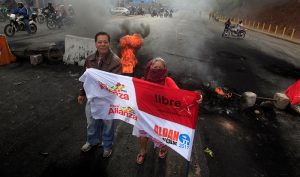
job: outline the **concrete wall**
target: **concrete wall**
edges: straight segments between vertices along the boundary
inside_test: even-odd
[[[66,35],[65,38],[65,51],[64,55],[63,60],[66,64],[78,64],[79,66],[83,66],[84,64],[85,58],[90,55],[96,51],[94,39],[81,37],[77,36],[70,35]]]

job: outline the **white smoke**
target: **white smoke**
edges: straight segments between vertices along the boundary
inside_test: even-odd
[[[71,4],[75,11],[76,17],[75,15],[76,24],[75,22],[76,27],[71,30],[79,35],[80,35],[93,38],[96,33],[103,30],[106,24],[110,22],[111,19],[110,10],[113,6],[113,2],[110,0],[83,0],[85,1],[77,0],[66,0],[64,1],[65,7],[67,10],[69,4]]]

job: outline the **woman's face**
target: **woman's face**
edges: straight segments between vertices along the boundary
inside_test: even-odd
[[[154,62],[151,66],[151,69],[164,69],[165,68],[164,63],[160,61],[158,61]]]

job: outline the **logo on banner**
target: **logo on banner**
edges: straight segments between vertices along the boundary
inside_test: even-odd
[[[118,105],[110,105],[110,106],[109,110],[108,115],[115,114],[119,115],[135,120],[137,120],[137,116],[132,108],[128,106],[126,107],[122,107]]]
[[[180,148],[189,149],[191,140],[189,136],[186,134],[181,134],[179,137],[179,142],[180,140],[179,145]]]
[[[101,89],[104,89],[117,96],[121,99],[128,100],[129,100],[129,95],[128,95],[126,90],[123,89],[125,88],[124,84],[122,84],[118,82],[117,83],[116,85],[110,87],[106,84],[99,81],[99,85]]]
[[[162,137],[163,141],[164,141],[168,144],[174,145],[184,149],[189,149],[191,140],[189,136],[186,134],[180,134],[179,131],[174,130],[163,127],[161,127],[157,125],[154,126],[154,131],[158,136]]]

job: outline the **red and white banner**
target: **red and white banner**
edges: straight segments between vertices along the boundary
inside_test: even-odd
[[[192,149],[195,130],[198,114],[198,105],[197,101],[200,97],[199,93],[183,90],[170,88],[135,78],[110,73],[90,68],[78,79],[84,83],[84,87],[88,101],[90,102],[92,115],[95,119],[119,119],[138,127],[139,129],[144,130],[152,137],[160,141],[174,150],[188,160],[190,160]]]

